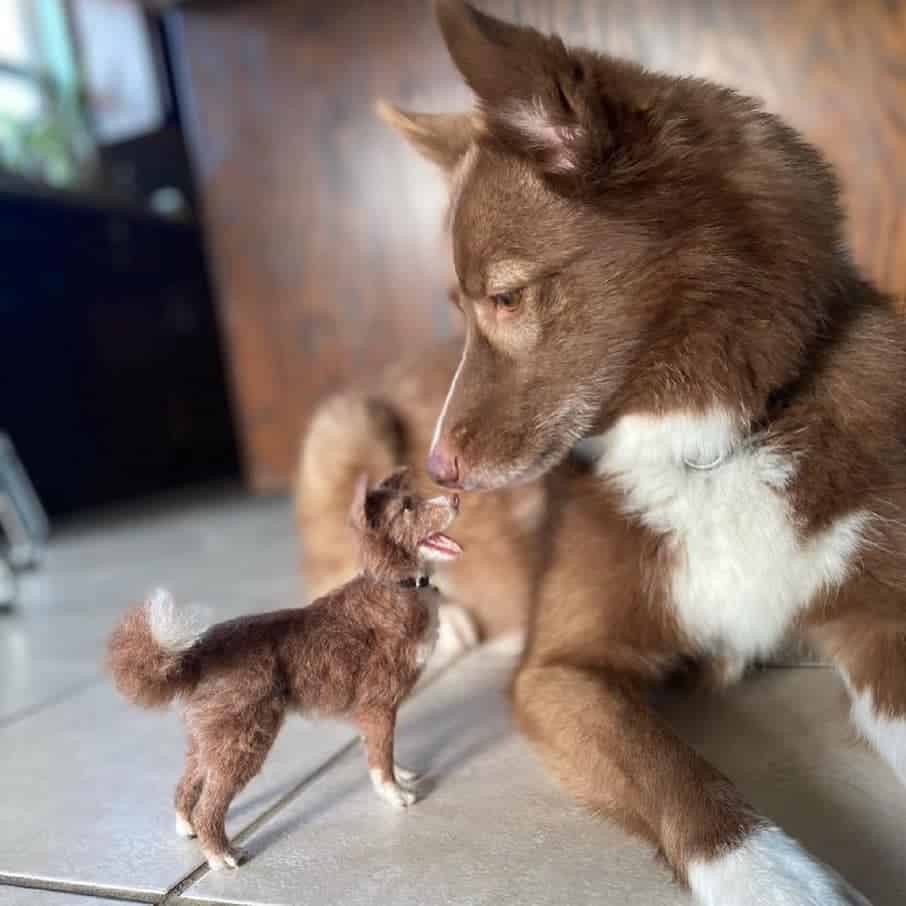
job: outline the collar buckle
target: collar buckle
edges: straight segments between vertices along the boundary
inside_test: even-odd
[[[713,461],[706,463],[695,462],[685,457],[683,459],[683,463],[686,468],[698,471],[710,471],[720,466],[728,457],[729,453],[721,453]]]

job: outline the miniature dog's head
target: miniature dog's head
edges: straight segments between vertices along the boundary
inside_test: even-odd
[[[447,561],[455,559],[463,552],[460,545],[444,533],[458,514],[459,498],[454,494],[425,498],[414,492],[407,469],[399,469],[373,487],[369,487],[367,476],[362,476],[357,485],[351,512],[351,521],[360,543],[365,572],[387,580],[407,579],[420,572],[425,561]]]

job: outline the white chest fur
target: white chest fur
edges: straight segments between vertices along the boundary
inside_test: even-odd
[[[856,511],[840,518],[826,530],[804,540],[799,537],[786,490],[796,471],[792,458],[765,446],[736,446],[734,421],[722,410],[702,417],[678,413],[660,417],[633,415],[622,418],[608,433],[596,439],[599,472],[613,479],[625,495],[625,511],[636,515],[650,528],[671,537],[677,560],[669,584],[671,602],[683,631],[695,645],[706,651],[749,659],[769,654],[782,640],[793,620],[820,589],[841,584],[859,544],[868,514]],[[694,469],[689,464],[715,464],[714,468]]]

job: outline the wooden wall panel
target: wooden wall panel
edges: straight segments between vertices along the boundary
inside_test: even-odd
[[[467,104],[469,96],[447,58],[426,0],[337,1],[251,0],[191,7],[174,14],[192,139],[229,343],[250,478],[256,487],[284,484],[295,460],[299,426],[318,397],[344,379],[393,358],[401,348],[449,333],[455,325],[443,295],[450,271],[441,230],[445,194],[439,176],[375,119],[371,108],[377,95],[414,107],[443,110]],[[570,41],[629,56],[655,68],[710,77],[761,97],[825,150],[842,175],[853,246],[860,263],[883,287],[906,294],[906,3],[887,0],[561,0],[487,0],[479,5],[491,12],[560,33]]]

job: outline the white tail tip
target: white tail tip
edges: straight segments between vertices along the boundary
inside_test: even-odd
[[[147,597],[146,606],[151,634],[157,644],[165,651],[176,654],[183,652],[192,647],[209,626],[210,622],[206,610],[197,606],[178,607],[172,595],[166,589],[156,589]]]

